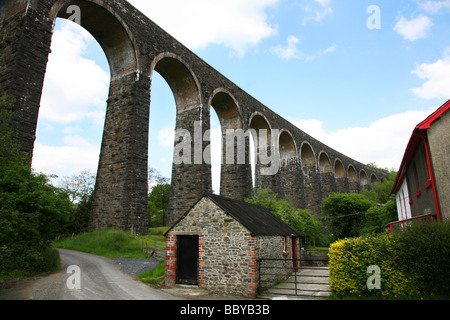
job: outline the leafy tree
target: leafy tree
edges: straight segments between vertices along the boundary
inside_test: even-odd
[[[153,227],[161,226],[165,226],[167,221],[167,217],[170,195],[170,184],[159,184],[154,187],[149,195],[149,217],[150,225]]]
[[[9,126],[12,115],[12,106],[15,101],[4,95],[0,100],[0,187],[0,273],[9,272],[16,270],[23,270],[27,272],[37,272],[51,270],[57,268],[59,264],[59,254],[51,248],[50,241],[60,232],[65,220],[70,216],[72,205],[66,193],[52,186],[47,176],[33,172],[27,158],[21,154],[19,145],[15,142],[13,130]]]
[[[391,198],[390,193],[394,185],[397,174],[397,172],[391,171],[389,177],[382,180],[382,182],[377,183],[373,184],[371,190],[363,190],[361,193],[369,200],[375,203],[384,204],[388,202]]]
[[[148,177],[150,188],[150,192],[148,198],[148,206],[149,222],[151,227],[165,226],[167,222],[167,216],[170,197],[170,187],[171,189],[170,179],[165,177],[155,169],[150,167],[148,173]]]
[[[148,176],[149,184],[151,185],[151,189],[154,185],[161,184],[170,184],[170,179],[163,176],[160,172],[153,168],[149,167],[148,172]]]
[[[95,186],[96,175],[92,173],[88,170],[83,170],[78,174],[74,175],[70,178],[65,176],[62,180],[60,187],[67,192],[71,199],[71,201],[75,203],[85,201],[92,196]]]
[[[67,177],[62,178],[61,189],[67,193],[74,205],[74,209],[66,227],[66,234],[78,234],[87,231],[92,204],[93,193],[95,186],[96,175],[87,170],[83,170],[80,174],[74,175],[71,178]]]
[[[245,199],[249,203],[263,206],[276,215],[292,228],[305,234],[306,238],[306,245],[316,245],[323,244],[324,240],[324,236],[322,232],[324,228],[323,224],[311,215],[308,210],[297,209],[291,204],[284,200],[277,200],[277,195],[271,193],[269,189],[264,189],[255,193],[252,199]]]
[[[331,233],[338,238],[342,238],[358,236],[361,225],[364,220],[364,215],[368,209],[372,207],[374,204],[361,194],[350,194],[352,193],[344,194],[332,193],[329,198],[325,199],[322,206],[323,215],[330,227]]]
[[[395,199],[390,199],[383,205],[375,205],[368,209],[364,216],[364,221],[361,226],[360,235],[375,235],[385,233],[387,230],[385,225],[397,219],[397,212],[396,203]]]

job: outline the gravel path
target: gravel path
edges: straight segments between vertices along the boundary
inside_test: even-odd
[[[152,269],[158,264],[160,260],[155,258],[149,259],[139,259],[119,258],[111,259],[119,269],[123,272],[130,275],[135,276]]]

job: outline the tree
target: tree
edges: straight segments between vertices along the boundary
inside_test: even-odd
[[[149,195],[148,199],[149,217],[150,225],[153,227],[161,226],[165,226],[167,222],[167,217],[170,195],[170,184],[159,184],[154,187]]]
[[[338,238],[342,238],[358,236],[361,224],[364,220],[364,215],[368,209],[372,207],[373,203],[364,196],[360,194],[350,194],[352,193],[344,194],[332,193],[329,198],[325,199],[322,206],[322,211],[324,218],[328,222],[332,234]]]
[[[394,185],[397,174],[395,171],[391,171],[389,177],[384,179],[380,182],[373,184],[371,190],[363,190],[361,193],[369,200],[375,203],[384,204],[388,202],[391,198],[390,193]]]
[[[77,174],[72,176],[71,178],[67,177],[63,177],[61,182],[60,187],[67,192],[71,199],[75,203],[85,201],[92,196],[95,186],[96,175],[90,172],[90,170],[84,170]]]
[[[166,184],[170,184],[170,179],[163,176],[160,172],[153,168],[149,167],[148,172],[148,179],[150,188],[150,192],[151,190],[154,186],[159,184],[162,185]]]
[[[302,209],[297,209],[291,204],[284,200],[277,200],[277,194],[272,194],[268,188],[255,193],[252,199],[245,199],[246,202],[262,206],[266,208],[277,216],[292,228],[297,231],[304,233],[306,237],[306,241],[307,245],[317,245],[324,241],[324,237],[322,233],[324,228],[323,224],[312,216],[308,210]]]
[[[87,231],[92,204],[93,193],[95,186],[96,175],[87,170],[83,170],[80,174],[74,175],[71,178],[67,177],[63,178],[60,186],[62,190],[68,194],[74,205],[74,209],[66,227],[66,234],[78,234]]]
[[[149,222],[151,227],[165,226],[167,222],[167,216],[170,197],[170,187],[171,189],[170,179],[165,177],[159,172],[156,169],[149,167],[148,172],[149,190],[150,190],[148,198],[148,206]]]
[[[382,205],[375,205],[368,209],[364,216],[364,220],[359,231],[361,235],[375,235],[385,233],[387,230],[385,226],[390,222],[397,220],[397,215],[396,200],[392,198]]]
[[[60,232],[66,218],[70,216],[72,205],[66,193],[51,185],[47,176],[33,172],[27,158],[21,154],[19,145],[14,138],[15,134],[9,125],[12,114],[11,110],[14,100],[4,95],[0,99],[0,206],[0,273],[16,270],[23,270],[29,272],[37,272],[53,270],[59,266],[59,255],[51,246],[50,241]]]

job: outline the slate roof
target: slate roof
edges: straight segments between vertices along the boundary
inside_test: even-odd
[[[202,198],[207,197],[228,214],[250,231],[253,236],[293,236],[304,237],[304,234],[295,230],[290,227],[270,211],[264,207],[252,204],[246,202],[212,194],[205,194]],[[185,217],[196,204],[191,208],[187,212],[179,221]]]

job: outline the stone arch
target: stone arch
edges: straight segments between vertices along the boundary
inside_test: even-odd
[[[214,91],[210,98],[208,105],[214,109],[218,117],[220,123],[222,135],[222,147],[221,149],[222,159],[220,179],[220,195],[242,200],[251,195],[251,169],[248,161],[249,147],[249,136],[244,132],[242,119],[239,104],[232,94],[223,88],[219,88]]]
[[[349,183],[357,182],[358,180],[357,172],[353,166],[354,165],[349,165],[348,168],[347,175]]]
[[[369,181],[366,173],[363,169],[361,170],[360,171],[360,185],[363,186],[369,185]]]
[[[302,167],[311,167],[316,165],[316,161],[313,149],[312,148],[308,142],[304,142],[301,147],[300,156]]]
[[[288,160],[297,158],[297,149],[295,141],[293,138],[292,134],[290,132],[286,130],[282,130],[279,136],[279,144],[278,142],[279,149],[279,153],[280,159],[282,163],[288,161]]]
[[[336,179],[341,178],[345,178],[346,176],[346,171],[343,165],[341,160],[340,159],[336,159],[334,165],[334,174]]]
[[[322,151],[319,156],[319,169],[320,173],[328,173],[332,171],[331,164],[330,160],[326,152]]]
[[[167,224],[172,224],[197,201],[201,198],[202,194],[212,191],[211,178],[211,166],[203,151],[205,134],[209,127],[202,117],[202,105],[200,85],[194,73],[188,64],[178,55],[168,52],[164,52],[157,55],[152,61],[150,75],[151,77],[154,71],[158,72],[167,83],[172,91],[176,105],[175,144],[173,156],[171,187]]]
[[[275,186],[274,175],[269,174],[270,164],[262,163],[266,161],[260,161],[264,158],[266,160],[270,154],[271,157],[273,151],[272,144],[272,128],[267,118],[261,112],[254,112],[249,119],[249,131],[251,134],[254,147],[254,184],[257,189],[263,189],[268,188],[273,191],[275,191]]]
[[[201,88],[195,75],[186,63],[181,58],[174,54],[165,52],[158,55],[152,62],[151,70],[157,71],[166,81],[171,89],[176,102],[177,113],[181,113],[201,106]]]
[[[134,38],[128,27],[123,20],[119,17],[102,1],[96,0],[92,1],[78,0],[72,1],[57,1],[50,10],[50,19],[62,18],[67,19],[72,15],[72,12],[67,13],[67,8],[72,5],[80,7],[81,17],[80,25],[88,31],[98,42],[104,51],[109,63],[111,72],[111,81],[124,75],[134,72],[139,72],[139,66],[137,49]]]
[[[139,54],[134,36],[125,22],[117,11],[106,2],[101,0],[86,1],[82,0],[67,1],[59,0],[47,2],[48,8],[48,18],[43,19],[49,26],[49,32],[53,29],[57,18],[70,19],[74,11],[67,9],[72,5],[79,9],[80,20],[76,22],[93,36],[101,47],[108,61],[110,72],[110,81],[105,119],[95,187],[89,224],[89,229],[108,228],[123,230],[133,230],[141,234],[148,234],[148,216],[147,212],[148,198],[147,164],[148,160],[148,109],[150,98],[150,85],[148,77],[141,76],[139,66]],[[43,1],[39,1],[38,12],[45,5]],[[44,33],[40,30],[40,37],[44,38]],[[143,150],[138,155],[136,149]]]
[[[260,131],[262,130],[266,130],[267,134],[267,144],[269,147],[272,143],[271,142],[271,138],[272,128],[268,120],[263,114],[259,112],[255,112],[250,116],[249,121],[249,126],[250,130],[256,135],[252,138],[255,140],[255,146],[257,141],[257,140],[262,132]]]
[[[222,132],[228,129],[243,129],[243,124],[239,105],[237,101],[231,93],[224,89],[220,88],[215,90],[211,96],[208,106],[212,106],[217,114],[221,125]]]
[[[375,174],[372,174],[370,179],[370,183],[373,184],[379,182],[378,178],[377,177]]]

